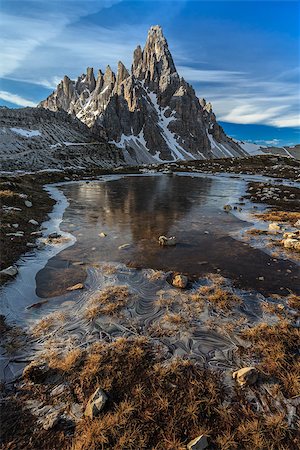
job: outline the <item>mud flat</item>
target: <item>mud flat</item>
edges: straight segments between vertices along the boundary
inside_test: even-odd
[[[2,430],[2,448],[51,448],[97,449],[142,448],[173,449],[186,448],[191,440],[204,435],[212,449],[239,449],[258,448],[291,449],[300,446],[296,428],[299,417],[299,269],[296,252],[280,247],[282,253],[272,257],[266,241],[245,240],[246,232],[252,228],[264,230],[269,239],[269,221],[265,215],[269,199],[259,193],[269,185],[277,187],[278,181],[262,179],[178,173],[137,176],[103,176],[94,181],[67,182],[50,188],[51,196],[59,200],[40,239],[45,241],[50,234],[57,233],[32,255],[25,256],[16,279],[4,285],[1,292],[1,308],[7,319],[1,321],[2,349],[3,405],[8,411]],[[91,416],[86,408],[93,394],[101,395],[104,405]],[[170,282],[175,272],[188,277],[187,289],[176,289]],[[177,246],[162,249],[158,244],[158,235],[176,236]],[[233,379],[232,374],[240,368],[252,368],[251,377]],[[279,222],[282,232],[297,231],[295,216],[292,222]],[[284,183],[292,196],[299,187],[289,181]],[[250,183],[260,183],[255,196]],[[297,205],[290,205],[289,212],[298,212]],[[284,199],[280,207],[284,211]]]

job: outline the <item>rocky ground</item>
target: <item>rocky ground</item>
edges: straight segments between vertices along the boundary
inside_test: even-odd
[[[87,337],[99,336],[78,347],[77,337],[67,338],[63,331],[68,330],[75,318],[64,315],[45,317],[32,329],[25,331],[8,325],[2,316],[0,321],[1,345],[13,355],[15,350],[32,344],[38,348],[43,342],[43,351],[38,352],[38,358],[26,367],[21,378],[2,387],[1,407],[3,411],[0,444],[0,449],[170,449],[212,449],[225,450],[256,449],[291,450],[299,447],[300,388],[299,339],[300,298],[293,291],[287,296],[260,297],[257,306],[253,300],[250,307],[245,298],[221,277],[213,276],[203,286],[186,289],[182,279],[172,294],[168,292],[157,300],[164,313],[145,330],[132,324],[121,336],[99,332],[98,320],[100,315],[107,315],[123,325],[128,306],[137,300],[124,286],[100,292],[83,307],[82,318],[88,329]],[[14,265],[20,255],[33,245],[41,224],[52,209],[53,201],[41,187],[46,183],[94,177],[106,171],[97,169],[85,174],[75,171],[7,176],[1,178],[1,270]],[[278,248],[296,260],[298,252],[300,209],[298,188],[273,186],[267,181],[249,183],[247,196],[257,203],[269,204],[269,208],[260,213],[253,209],[253,217],[260,220],[261,227],[247,230],[249,236],[267,238],[273,252]],[[262,174],[271,177],[299,180],[300,164],[287,158],[263,156],[234,161],[222,160],[134,168],[135,172],[181,170]],[[233,353],[225,354],[229,361],[217,370],[209,364],[199,364],[198,358],[172,357],[166,350],[165,342],[171,338],[175,340],[191,330],[200,316],[204,322],[202,326],[235,342]],[[152,272],[153,279],[165,282],[163,272]],[[120,168],[116,172],[133,172],[132,168]],[[114,267],[106,267],[107,276],[114,273]],[[2,283],[11,277],[2,274]]]

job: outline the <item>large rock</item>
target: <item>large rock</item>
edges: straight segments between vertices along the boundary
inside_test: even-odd
[[[257,381],[258,377],[258,373],[255,367],[245,367],[233,372],[233,373],[232,377],[237,381],[240,386],[252,385],[253,384]]]
[[[107,396],[103,390],[99,388],[97,388],[97,390],[93,393],[88,402],[85,410],[84,415],[89,418],[92,419],[100,414],[100,413],[103,409],[108,399]]]

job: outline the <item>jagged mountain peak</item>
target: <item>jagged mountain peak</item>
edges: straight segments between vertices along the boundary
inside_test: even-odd
[[[239,145],[227,137],[217,122],[210,103],[199,99],[191,85],[178,75],[167,41],[160,26],[156,25],[149,29],[144,49],[139,44],[134,51],[131,74],[120,60],[115,74],[108,64],[104,73],[99,69],[96,81],[93,69],[89,67],[86,72],[75,83],[66,76],[53,93],[44,101],[39,106],[56,111],[62,109],[75,116],[95,131],[98,130],[101,135],[107,135],[108,139],[124,151],[125,157],[129,163],[182,159],[203,158],[244,155],[245,154]]]

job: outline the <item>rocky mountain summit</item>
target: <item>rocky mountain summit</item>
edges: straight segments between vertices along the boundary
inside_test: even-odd
[[[197,97],[193,88],[178,74],[166,40],[160,26],[154,26],[150,28],[144,50],[139,46],[134,50],[132,67],[130,71],[119,61],[116,75],[108,65],[104,74],[100,69],[96,78],[91,67],[74,82],[66,75],[51,95],[39,104],[40,107],[56,111],[64,110],[84,123],[97,135],[104,136],[123,151],[125,161],[129,164],[149,162],[169,161],[181,159],[204,159],[209,158],[243,156],[247,154],[239,144],[228,137],[217,122],[210,103]]]

